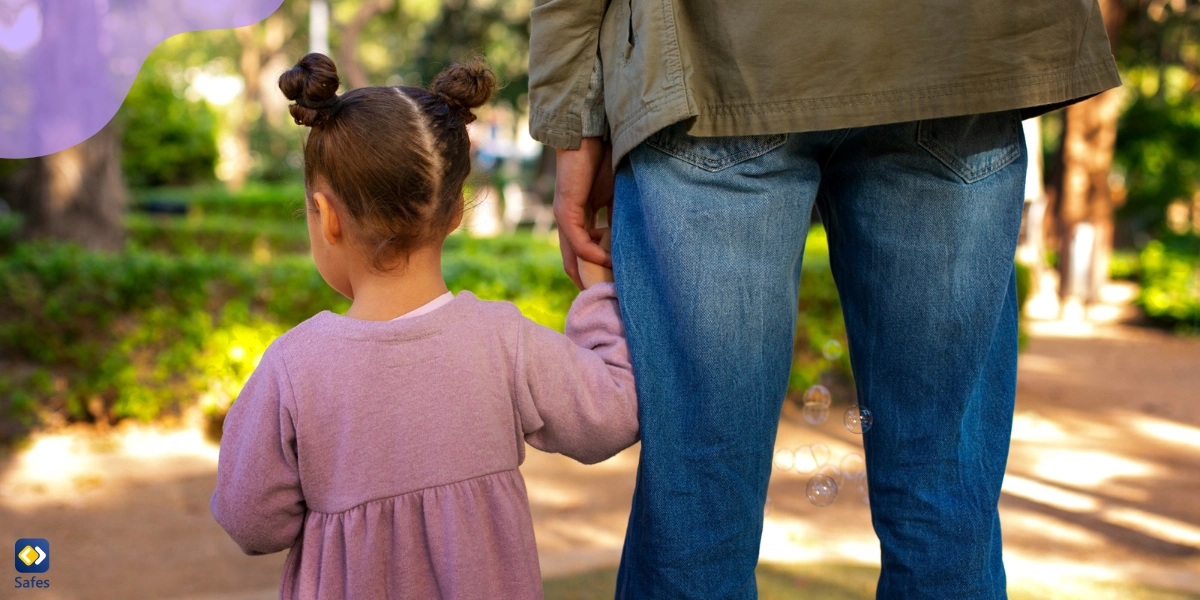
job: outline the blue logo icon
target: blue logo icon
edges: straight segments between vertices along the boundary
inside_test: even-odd
[[[16,541],[14,550],[16,571],[20,573],[44,573],[48,571],[50,566],[50,547],[47,539],[35,538],[23,538]]]

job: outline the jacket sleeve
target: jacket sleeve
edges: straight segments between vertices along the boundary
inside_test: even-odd
[[[218,464],[217,485],[211,501],[211,510],[215,519],[246,554],[255,555],[273,553],[292,547],[302,528],[306,507],[301,489],[296,448],[295,406],[284,361],[269,348],[261,363],[247,382],[225,419]]]
[[[561,453],[588,465],[607,459],[638,441],[639,433],[636,389],[614,287],[611,283],[594,285],[577,297],[568,315],[565,336],[527,319],[521,318],[515,380],[517,407],[526,441],[539,450]]]
[[[530,134],[535,139],[558,149],[578,149],[583,135],[585,112],[594,109],[595,104],[588,105],[586,98],[593,81],[593,73],[599,60],[598,55],[599,32],[607,4],[607,0],[535,0],[535,6],[531,12],[531,22],[529,66]]]

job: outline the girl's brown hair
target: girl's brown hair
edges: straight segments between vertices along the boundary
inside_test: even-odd
[[[317,181],[327,185],[350,217],[353,238],[367,249],[375,268],[384,269],[416,248],[442,238],[463,209],[462,188],[471,168],[470,145],[465,125],[476,119],[471,111],[487,102],[496,83],[495,76],[482,60],[454,64],[441,71],[428,90],[416,87],[362,87],[337,96],[339,80],[333,60],[322,54],[312,52],[279,78],[279,87],[292,104],[289,110],[296,123],[312,128],[304,147],[304,177],[310,192]]]

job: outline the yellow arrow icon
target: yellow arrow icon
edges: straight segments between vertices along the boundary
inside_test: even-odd
[[[27,545],[18,555],[18,558],[28,566],[32,566],[38,556],[32,546]]]

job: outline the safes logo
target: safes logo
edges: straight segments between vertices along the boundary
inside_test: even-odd
[[[18,573],[44,573],[48,571],[50,566],[50,548],[47,540],[38,538],[23,538],[17,540],[15,546],[15,567]]]

